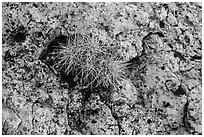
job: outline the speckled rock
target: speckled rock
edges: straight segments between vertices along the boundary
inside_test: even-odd
[[[192,132],[196,134],[201,134],[202,132],[202,108],[199,106],[202,106],[202,103],[201,86],[199,85],[197,86],[189,92],[189,96],[188,98],[189,104],[188,108],[187,121],[189,123],[188,127],[191,133]]]
[[[18,132],[19,125],[20,125],[22,121],[21,120],[18,116],[13,110],[8,108],[4,106],[3,105],[2,112],[2,134],[5,135],[9,135],[16,134],[17,130]]]
[[[117,124],[117,122],[112,115],[110,108],[104,104],[104,103],[100,101],[100,97],[96,95],[93,95],[90,101],[86,104],[85,108],[85,112],[83,116],[83,120],[86,124],[87,131],[88,131],[92,134],[97,134],[102,135],[106,134],[111,135],[117,135],[119,130]]]
[[[43,2],[29,2],[25,3],[19,2],[3,2],[2,5],[2,120],[2,134],[10,135],[100,135],[187,135],[202,134],[202,56],[202,3],[188,2],[181,3],[177,2],[163,3],[155,2],[151,3],[133,2],[109,3],[85,2],[63,3],[55,2],[51,3]],[[45,63],[40,58],[41,54],[46,50],[50,42],[60,35],[68,36],[76,33],[79,34],[88,34],[95,37],[101,43],[105,45],[116,45],[123,55],[123,61],[129,63],[127,70],[127,79],[122,80],[117,90],[103,89],[84,89],[78,85],[73,88],[61,77],[58,74],[49,63]]]

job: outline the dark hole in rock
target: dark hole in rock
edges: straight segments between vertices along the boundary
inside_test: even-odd
[[[14,41],[18,42],[22,42],[26,39],[26,35],[22,32],[19,32],[15,34],[14,37]]]
[[[161,69],[164,70],[165,70],[165,66],[162,66]]]
[[[91,123],[97,123],[97,121],[96,120],[92,120]]]
[[[62,35],[55,38],[47,44],[45,48],[40,55],[39,59],[46,64],[57,77],[59,77],[61,84],[69,85],[67,87],[72,89],[72,88],[76,87],[79,82],[80,84],[80,82],[76,80],[80,80],[81,75],[81,71],[80,70],[74,70],[68,73],[65,70],[67,69],[64,67],[58,66],[57,64],[59,60],[57,55],[58,55],[57,51],[59,51],[61,47],[60,48],[60,44],[65,44],[66,46],[70,46],[67,44],[69,39],[69,42],[74,42],[74,39],[75,41],[78,34],[74,35],[69,34],[68,36]],[[107,89],[104,89],[104,87],[100,85],[98,86],[96,81],[96,83],[92,82],[93,86],[85,89],[81,89],[80,91],[83,95],[83,101],[88,101],[90,97],[93,92],[103,91],[107,91]],[[80,74],[76,72],[80,71]],[[94,87],[94,85],[97,85],[97,87]],[[80,33],[79,36],[81,36]],[[78,68],[80,68],[79,66]],[[77,73],[77,77],[76,75]]]
[[[131,59],[127,62],[129,65],[127,65],[127,67],[129,70],[133,70],[131,69],[135,66],[133,65],[138,65],[142,64],[142,59],[141,61],[140,56],[137,56]]]
[[[169,102],[164,101],[163,104],[164,102],[164,107],[168,107],[171,106]]]
[[[181,60],[185,61],[185,58],[184,57],[180,52],[174,51],[174,57],[176,58],[177,57]]]
[[[152,122],[149,118],[147,121],[148,125],[149,124]]]
[[[186,94],[186,91],[181,84],[180,85],[176,91],[174,91],[174,95],[178,96]]]
[[[61,47],[58,45],[62,44],[66,44],[67,42],[67,38],[69,37],[62,35],[58,37],[57,37],[49,43],[48,44],[45,48],[40,55],[39,59],[43,62],[48,66],[51,68],[53,68],[52,66],[54,65],[56,60],[57,60],[56,55],[57,54],[52,54],[54,51],[55,50],[59,49]],[[57,69],[55,70],[59,73],[55,74],[60,77],[61,82],[65,82],[68,83],[70,89],[71,88],[72,88],[76,86],[77,84],[74,80],[75,76],[71,73],[67,74],[63,69]]]
[[[44,83],[37,82],[36,85],[37,88],[40,88],[43,84]]]
[[[50,54],[55,50],[53,49],[58,49],[60,44],[60,43],[65,44],[66,44],[67,40],[67,36],[62,35],[58,37],[57,37],[48,44],[45,48],[41,54],[39,58],[41,60],[46,60],[47,57],[51,55],[48,54]]]
[[[162,21],[160,21],[159,25],[162,29],[163,28],[165,27],[165,23]]]
[[[60,74],[60,78],[62,82],[67,82],[69,86],[69,88],[73,88],[78,84],[76,83],[78,82],[74,81],[75,75],[71,74],[73,73],[66,74],[65,71],[61,71]]]
[[[35,3],[33,3],[33,6],[36,8],[38,8],[38,5]]]
[[[201,54],[199,57],[199,55],[195,55],[193,56],[192,56],[190,60],[192,61],[197,60],[201,60],[202,58]]]

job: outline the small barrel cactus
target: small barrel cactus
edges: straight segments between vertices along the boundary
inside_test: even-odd
[[[57,53],[57,60],[58,58],[56,65],[65,71],[67,75],[68,74],[71,73],[75,75],[75,79],[78,83],[79,85],[83,87],[92,89],[101,86],[108,88],[116,88],[120,81],[126,77],[125,73],[127,64],[123,61],[123,57],[121,53],[120,52],[120,48],[114,45],[101,44],[99,42],[89,35],[85,35],[85,36],[78,34],[74,35],[76,37],[68,38],[68,42],[65,44],[60,44],[60,49],[56,51]]]

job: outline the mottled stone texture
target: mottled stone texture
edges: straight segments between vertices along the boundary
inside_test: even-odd
[[[2,3],[2,88],[2,134],[9,135],[40,135],[44,134],[61,135],[81,134],[108,135],[140,135],[165,134],[175,135],[202,134],[202,75],[201,71],[202,65],[202,3],[196,3],[105,3],[30,3]],[[130,63],[127,73],[129,79],[124,79],[119,86],[119,90],[107,90],[86,91],[82,92],[79,87],[72,89],[53,72],[57,71],[50,66],[39,59],[41,52],[46,49],[46,44],[52,41],[56,36],[77,33],[84,34],[84,31],[92,33],[102,43],[114,44],[121,47],[121,52],[125,57],[125,61]]]

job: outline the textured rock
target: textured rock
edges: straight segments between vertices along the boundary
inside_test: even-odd
[[[112,135],[187,135],[202,134],[202,52],[202,4],[194,2],[184,3],[175,2],[165,3],[135,2],[113,3],[77,3],[60,3],[56,2],[52,3],[34,3],[30,2],[26,3],[3,2],[2,5],[2,120],[2,134],[9,135],[80,135],[89,134]],[[99,43],[110,46],[114,45],[119,49],[123,56],[123,60],[129,63],[127,71],[128,78],[123,80],[117,85],[118,89],[113,91],[109,89],[85,89],[78,85],[70,89],[70,84],[65,81],[71,77],[60,78],[52,63],[53,58],[44,55],[45,60],[49,60],[47,64],[40,59],[41,54],[48,49],[48,45],[57,37],[62,35],[66,37],[75,34],[90,34],[90,37],[95,37]],[[45,54],[49,54],[48,50]]]
[[[18,130],[18,128],[22,121],[21,120],[15,113],[12,109],[7,108],[4,106],[3,105],[2,112],[2,134],[6,135],[10,135],[15,134]]]
[[[84,117],[83,120],[86,124],[86,127],[88,131],[92,134],[97,134],[102,135],[106,134],[113,135],[117,135],[118,133],[118,128],[116,120],[113,117],[111,111],[108,106],[107,106],[102,102],[100,100],[99,96],[94,96],[93,94],[93,98],[89,101],[85,107],[85,112],[83,116]]]
[[[189,92],[189,96],[188,98],[189,102],[188,111],[187,119],[190,125],[189,124],[190,132],[195,132],[197,134],[201,134],[202,132],[202,108],[199,106],[202,106],[202,103],[201,86],[199,85],[193,89]]]

